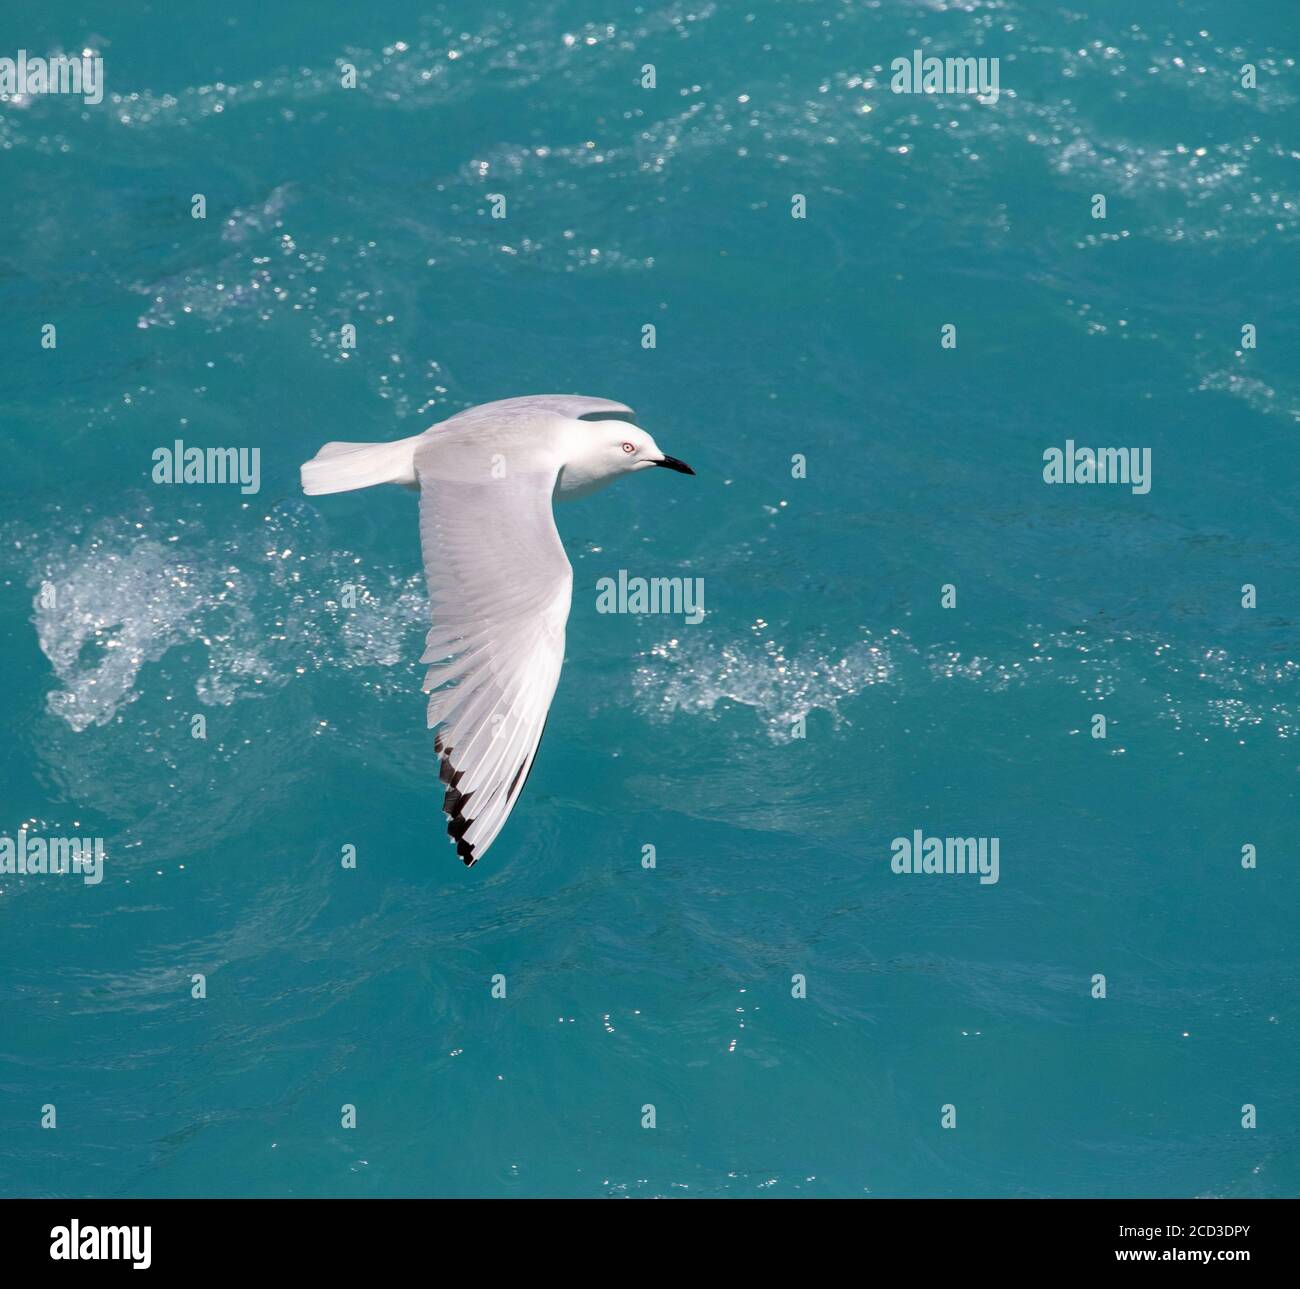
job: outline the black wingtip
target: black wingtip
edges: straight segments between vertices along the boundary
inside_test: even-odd
[[[435,741],[435,750],[440,755],[439,778],[446,786],[442,808],[448,818],[447,831],[449,837],[455,842],[457,854],[466,867],[472,867],[477,861],[474,846],[464,840],[464,834],[473,822],[473,818],[465,815],[465,807],[473,793],[461,793],[458,788],[463,772],[454,768],[451,760],[452,748],[445,745],[439,736]]]

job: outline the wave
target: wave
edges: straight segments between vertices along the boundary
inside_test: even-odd
[[[1152,634],[1100,631],[1091,627],[1049,631],[1030,626],[1026,650],[1001,656],[964,650],[945,644],[918,645],[900,628],[864,636],[839,650],[785,648],[759,631],[750,639],[714,641],[703,635],[665,640],[648,650],[634,672],[634,703],[646,718],[663,723],[688,717],[717,719],[732,706],[750,710],[772,743],[790,743],[797,723],[818,709],[831,715],[833,729],[850,724],[851,703],[879,687],[899,696],[940,685],[963,685],[998,692],[1041,686],[1078,691],[1101,703],[1132,682],[1144,699],[1148,715],[1194,733],[1264,731],[1280,739],[1300,738],[1300,660],[1250,658],[1222,648],[1165,641]]]
[[[213,540],[198,521],[178,519],[163,523],[145,503],[134,521],[102,520],[70,538],[50,531],[13,537],[8,544],[24,553],[24,574],[33,591],[33,626],[58,685],[47,695],[47,709],[75,731],[106,725],[139,696],[141,671],[173,651],[196,645],[199,662],[186,673],[200,705],[225,706],[264,694],[311,670],[361,671],[377,689],[419,688],[413,679],[427,612],[422,575],[366,566],[353,552],[324,550],[319,517],[305,502],[281,501],[243,535]],[[412,672],[384,685],[384,673],[407,666]]]

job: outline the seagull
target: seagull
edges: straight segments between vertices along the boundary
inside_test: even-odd
[[[474,865],[497,838],[521,792],[534,761],[561,671],[572,592],[572,571],[555,525],[551,503],[587,496],[623,475],[659,466],[693,476],[690,466],[663,453],[624,403],[575,395],[533,395],[495,401],[464,410],[414,436],[386,443],[327,442],[301,469],[302,491],[312,497],[392,482],[419,491],[420,536],[432,621],[421,663],[430,664],[423,684],[442,784],[448,833],[466,867]]]

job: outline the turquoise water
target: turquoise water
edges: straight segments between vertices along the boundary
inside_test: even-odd
[[[216,11],[114,2],[15,11],[0,56],[93,48],[106,58],[103,104],[51,97],[2,104],[0,656],[5,680],[0,832],[104,838],[104,881],[30,874],[0,878],[0,1191],[44,1195],[1283,1195],[1297,1192],[1296,740],[1300,733],[1296,452],[1300,391],[1297,21],[1289,3],[980,3],[382,6],[228,3]],[[487,858],[467,872],[445,838],[417,662],[426,625],[413,499],[395,488],[304,500],[296,470],[325,440],[399,438],[475,402],[554,389],[618,398],[697,479],[654,470],[559,512],[576,582],[566,665],[528,790]],[[261,491],[151,483],[152,452],[175,441],[261,449]],[[999,100],[890,93],[890,63],[913,51],[1000,59]],[[704,578],[705,621],[597,613],[596,580],[619,573]],[[1066,443],[1151,449],[1151,489],[1046,485],[1042,453]],[[1000,879],[893,873],[890,843],[914,832],[999,839]]]

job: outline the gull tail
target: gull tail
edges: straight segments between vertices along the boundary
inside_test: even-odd
[[[370,443],[332,442],[325,444],[313,459],[300,466],[302,488],[306,495],[318,495],[353,490],[385,483],[395,483],[410,487],[415,485],[414,451],[416,442],[421,436],[417,436],[390,442]]]

